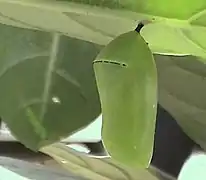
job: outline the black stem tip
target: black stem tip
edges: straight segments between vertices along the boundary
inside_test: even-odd
[[[143,22],[140,22],[137,26],[135,30],[136,32],[140,33],[140,31],[144,26]]]

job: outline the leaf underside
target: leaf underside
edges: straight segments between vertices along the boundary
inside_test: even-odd
[[[41,146],[57,141],[73,133],[86,126],[98,117],[101,111],[100,108],[99,98],[95,82],[92,64],[92,61],[99,51],[100,47],[90,43],[66,37],[55,33],[51,34],[37,31],[26,30],[0,25],[1,32],[0,37],[0,52],[0,115],[7,124],[10,129],[17,139],[33,150],[37,150]]]

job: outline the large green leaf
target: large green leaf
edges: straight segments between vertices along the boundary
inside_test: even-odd
[[[16,138],[28,147],[35,150],[44,145],[51,143],[69,135],[84,127],[94,120],[101,113],[100,104],[93,71],[92,62],[99,51],[99,46],[82,41],[65,37],[56,33],[51,34],[43,32],[27,30],[0,25],[0,80],[0,114]]]
[[[67,146],[60,143],[56,143],[58,144],[53,144],[49,146],[44,147],[40,150],[44,153],[47,154],[53,158],[59,163],[66,169],[70,172],[71,172],[79,176],[92,180],[112,180],[116,179],[121,180],[161,180],[175,180],[175,179],[169,176],[153,167],[151,167],[148,169],[135,168],[133,169],[126,166],[115,161],[108,157],[102,158],[97,158],[88,156],[82,153],[79,153],[67,147]]]
[[[162,106],[176,119],[179,124],[188,135],[199,144],[206,150],[206,65],[199,61],[195,57],[191,56],[180,57],[168,56],[161,56],[157,55],[155,57],[158,70],[158,77],[159,85],[158,83],[159,93],[159,101]]]
[[[123,0],[119,1],[113,0],[66,0],[62,1],[48,0],[0,0],[0,22],[6,24],[24,28],[38,29],[49,32],[59,32],[68,36],[77,38],[103,45],[105,45],[114,38],[120,34],[135,28],[137,21],[144,19],[154,19],[154,23],[147,26],[143,29],[142,33],[144,37],[149,43],[150,47],[154,53],[160,54],[193,55],[202,57],[206,57],[206,43],[205,39],[206,35],[206,1],[204,0],[191,1],[183,0],[130,0]]]
[[[118,0],[120,1],[112,0],[55,0],[58,1],[62,1],[73,2],[92,5],[93,6],[107,7],[113,9],[124,9],[140,13],[146,13],[152,15],[165,17],[169,18],[180,19],[186,19],[200,11],[204,10],[205,7],[206,9],[206,2],[203,0],[196,0],[195,2],[184,0],[145,0],[147,1],[139,0]]]

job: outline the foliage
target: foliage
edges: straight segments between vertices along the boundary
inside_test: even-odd
[[[19,29],[1,25],[0,42],[0,55],[1,59],[0,64],[0,112],[1,116],[17,139],[33,150],[38,150],[39,147],[49,144],[71,134],[86,126],[100,115],[100,104],[94,77],[94,73],[92,67],[92,61],[98,52],[100,47],[90,43],[54,34],[49,34],[44,32]]]
[[[162,172],[151,166],[149,169],[136,168],[132,168],[124,165],[115,161],[110,158],[99,158],[86,156],[82,153],[79,153],[75,151],[60,143],[58,143],[48,146],[42,148],[41,151],[49,155],[54,158],[57,162],[71,172],[82,177],[85,177],[86,179],[97,180],[95,179],[104,180],[111,180],[115,179],[128,180],[158,180],[159,178],[162,180],[175,180],[174,178]]]
[[[102,47],[119,35],[135,28],[139,20],[153,20],[153,22],[143,28],[142,35],[149,44],[149,48],[154,53],[158,72],[159,103],[172,114],[186,133],[206,150],[205,115],[205,108],[206,104],[204,93],[206,89],[205,81],[206,77],[205,63],[206,57],[206,0],[191,1],[183,0],[129,0],[105,0],[101,1],[93,0],[12,0],[0,0],[0,38],[1,42],[0,47],[0,113],[14,135],[29,148],[36,150],[43,146],[59,140],[63,137],[68,136],[86,126],[100,114],[100,104],[91,63]]]
[[[149,0],[145,1],[141,0],[123,0],[119,1],[113,0],[112,1],[106,0],[101,1],[91,0],[71,0],[58,1],[52,0],[48,1],[48,0],[0,0],[0,22],[6,24],[24,28],[35,29],[50,32],[58,32],[62,34],[102,45],[106,45],[110,41],[117,36],[134,28],[139,20],[146,19],[155,19],[153,23],[144,28],[143,32],[143,36],[148,42],[151,49],[154,53],[163,54],[167,54],[184,55],[188,54],[205,58],[206,46],[206,1],[200,0],[188,2],[187,0]]]

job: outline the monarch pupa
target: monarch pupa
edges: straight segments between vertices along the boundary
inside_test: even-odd
[[[97,56],[93,63],[94,70],[101,103],[103,121],[102,128],[102,136],[104,145],[109,155],[114,159],[126,165],[133,167],[148,167],[150,163],[153,151],[155,126],[156,122],[157,100],[157,72],[155,62],[152,53],[144,39],[140,34],[140,30],[144,25],[143,23],[139,23],[135,31],[130,31],[119,36],[108,44]]]

